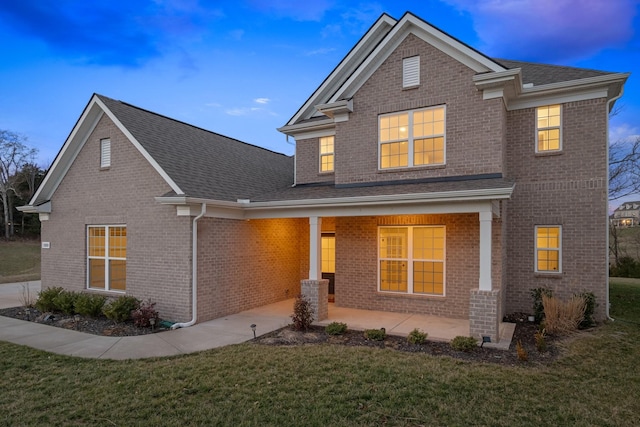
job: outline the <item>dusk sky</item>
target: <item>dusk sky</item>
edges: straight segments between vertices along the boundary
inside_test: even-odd
[[[278,152],[293,154],[294,145],[275,129],[285,124],[383,12],[399,20],[407,10],[458,39],[492,57],[633,73],[626,84],[624,97],[617,103],[621,111],[611,121],[610,136],[613,141],[640,137],[640,0],[443,0],[362,2],[341,0],[239,0],[229,1],[183,0],[140,0],[134,1],[92,0],[24,0],[2,2],[0,15],[0,128],[26,135],[29,144],[39,150],[38,161],[42,166],[50,165],[94,92]]]

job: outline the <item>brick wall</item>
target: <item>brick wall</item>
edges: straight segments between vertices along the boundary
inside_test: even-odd
[[[532,311],[530,289],[543,286],[553,289],[555,294],[565,299],[577,292],[590,291],[596,295],[597,303],[596,314],[601,319],[605,316],[607,256],[606,236],[607,232],[606,99],[563,103],[563,149],[560,155],[535,155],[535,109],[528,109],[508,112],[507,175],[516,179],[516,187],[508,206],[507,226],[508,242],[506,312]],[[543,224],[562,225],[562,275],[534,274],[534,226]]]
[[[336,257],[335,302],[337,306],[386,311],[422,313],[457,318],[467,318],[469,314],[470,290],[478,287],[479,275],[479,223],[478,214],[460,214],[456,215],[414,215],[391,217],[336,217]],[[379,225],[446,225],[446,297],[431,297],[416,295],[406,295],[378,292],[377,273],[377,231]],[[494,249],[493,266],[493,288],[500,288],[501,230],[500,222],[495,220],[492,228]]]
[[[74,291],[86,290],[86,225],[126,224],[127,228],[127,285],[126,294],[157,302],[157,308],[163,318],[178,321],[190,320],[191,306],[190,218],[176,216],[175,207],[159,205],[153,198],[169,192],[170,188],[105,114],[90,136],[53,196],[50,220],[42,222],[42,240],[51,242],[51,249],[42,249],[42,288],[57,286]],[[111,168],[100,170],[100,142],[102,138],[111,138]]]
[[[308,221],[304,219],[278,219],[252,220],[248,221],[212,218],[202,218],[198,223],[198,322],[204,321],[294,297],[300,292],[300,280],[308,276],[308,269],[302,276],[301,261],[302,252],[300,243],[301,235],[308,234]],[[308,261],[308,251],[304,254]]]
[[[296,140],[296,184],[300,184],[326,182],[334,182],[334,173],[319,173],[319,138],[304,139]]]
[[[413,35],[409,35],[359,90],[353,98],[354,111],[347,122],[336,123],[335,150],[336,162],[335,183],[370,182],[418,178],[452,176],[501,172],[504,140],[503,125],[506,112],[500,99],[483,101],[481,92],[477,91],[472,80],[475,72]],[[415,168],[393,171],[378,171],[378,116],[381,114],[437,105],[446,105],[446,167],[440,166]],[[402,90],[402,58],[420,54],[421,85],[415,89]],[[298,176],[312,179],[305,170],[307,162],[300,158],[308,152],[305,140],[298,154]],[[317,171],[317,161],[313,165]]]

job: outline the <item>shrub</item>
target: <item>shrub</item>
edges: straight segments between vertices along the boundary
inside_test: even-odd
[[[79,294],[76,299],[75,304],[75,312],[82,315],[87,316],[94,317],[98,317],[102,314],[102,310],[106,301],[106,297],[100,295],[84,294]]]
[[[41,312],[50,312],[56,310],[56,306],[54,300],[57,295],[63,291],[63,288],[59,287],[53,287],[45,289],[38,293],[38,297],[35,303],[36,308]]]
[[[140,303],[138,307],[131,312],[135,327],[150,327],[151,325],[150,319],[155,319],[155,324],[157,324],[159,320],[159,315],[155,307],[156,303],[152,303],[150,299],[148,302],[144,302]]]
[[[545,329],[541,329],[543,330],[537,331],[534,335],[536,348],[538,352],[542,353],[546,352],[547,348]]]
[[[576,330],[583,320],[586,306],[585,301],[582,297],[576,296],[572,297],[566,304],[557,298],[543,295],[542,300],[544,308],[545,320],[545,329],[550,334],[564,334]]]
[[[574,296],[581,297],[585,302],[585,310],[583,319],[580,323],[579,328],[587,328],[593,326],[595,323],[594,319],[595,307],[597,306],[596,301],[595,295],[591,292],[583,292]]]
[[[345,333],[347,329],[347,324],[345,323],[337,322],[333,322],[329,324],[325,327],[325,332],[330,335],[341,335]]]
[[[619,258],[615,266],[610,267],[609,275],[612,277],[619,277],[640,278],[640,262],[629,256]]]
[[[521,361],[528,361],[528,354],[527,352],[522,345],[521,341],[519,340],[518,339],[516,346],[516,350],[518,359]]]
[[[61,291],[54,297],[53,302],[56,310],[68,315],[71,315],[75,313],[74,309],[76,298],[77,300],[78,294],[71,291]]]
[[[294,304],[294,312],[291,316],[293,323],[294,328],[297,330],[308,330],[311,325],[313,321],[313,315],[311,305],[310,303],[303,295],[299,294],[296,298]]]
[[[407,341],[412,344],[422,344],[426,341],[427,337],[427,333],[420,331],[420,329],[416,328],[410,332],[407,338]]]
[[[477,347],[478,339],[471,337],[460,336],[456,336],[451,342],[452,348],[459,351],[470,352]]]
[[[382,341],[385,339],[386,335],[386,330],[383,328],[379,329],[368,329],[364,331],[364,337],[368,340],[378,341]]]
[[[116,322],[123,322],[130,319],[132,311],[139,307],[140,302],[137,298],[130,296],[120,296],[103,307],[103,312],[106,317]]]
[[[552,297],[552,290],[542,287],[531,289],[530,293],[533,299],[533,306],[535,321],[539,323],[544,319],[544,309],[542,301],[543,294],[548,297]]]
[[[30,288],[29,288],[28,284],[21,284],[20,302],[22,306],[31,308],[35,306],[35,294],[31,292]]]

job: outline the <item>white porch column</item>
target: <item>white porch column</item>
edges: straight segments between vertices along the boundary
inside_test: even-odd
[[[489,211],[479,211],[480,228],[479,257],[479,290],[484,291],[492,291],[492,282],[491,278],[492,268],[492,213],[490,209]]]
[[[321,280],[321,229],[322,217],[309,217],[310,231],[310,244],[309,257],[310,255],[309,264],[310,269],[309,272],[309,280]]]

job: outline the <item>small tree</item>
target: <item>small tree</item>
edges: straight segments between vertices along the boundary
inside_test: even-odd
[[[13,197],[18,195],[17,191],[17,187],[19,183],[20,176],[19,172],[27,162],[32,161],[37,151],[33,148],[29,148],[25,143],[27,138],[12,131],[0,130],[0,201],[3,207],[4,231],[4,237],[8,240],[14,233],[13,210]]]

